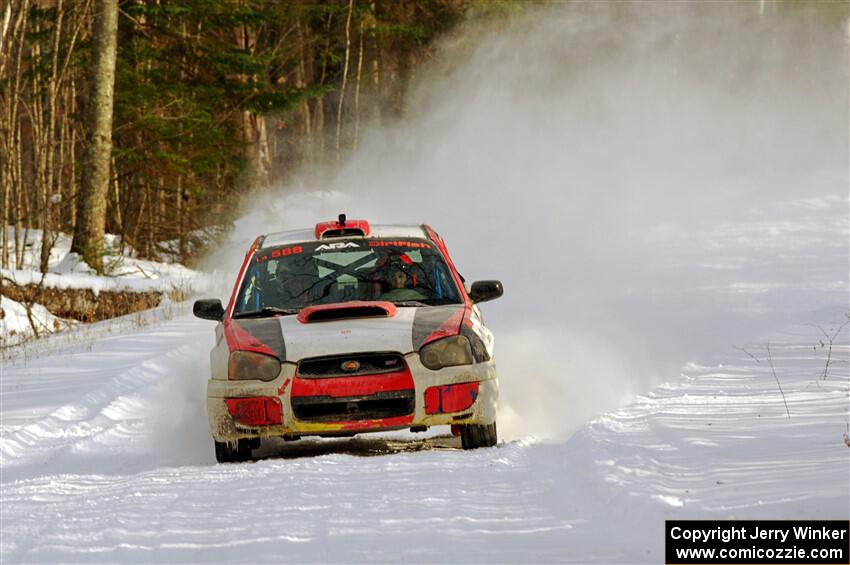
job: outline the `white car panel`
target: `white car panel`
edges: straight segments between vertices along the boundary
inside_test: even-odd
[[[416,308],[410,307],[397,309],[396,315],[390,318],[359,318],[307,323],[300,323],[295,316],[280,317],[281,328],[286,346],[287,362],[297,362],[306,358],[367,351],[395,351],[405,354],[413,351],[412,330]]]

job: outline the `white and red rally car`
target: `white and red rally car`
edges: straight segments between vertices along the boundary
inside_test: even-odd
[[[249,248],[226,309],[218,299],[199,300],[193,305],[196,317],[218,321],[208,386],[208,414],[218,462],[247,461],[264,437],[339,436],[407,428],[420,432],[433,425],[451,425],[465,449],[495,445],[498,384],[493,355],[493,335],[483,324],[477,303],[502,296],[502,284],[497,281],[478,281],[466,290],[443,241],[430,226],[372,225],[340,215],[339,220],[320,223],[311,229],[281,232],[258,237]]]

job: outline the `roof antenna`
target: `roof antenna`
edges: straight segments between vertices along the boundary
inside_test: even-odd
[[[346,214],[343,213],[338,215],[338,225],[342,227],[344,227],[346,223]]]

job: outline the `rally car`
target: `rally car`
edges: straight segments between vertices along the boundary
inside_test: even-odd
[[[484,326],[477,304],[503,295],[500,281],[479,281],[466,288],[440,236],[428,225],[371,225],[365,220],[348,220],[342,213],[336,221],[318,223],[314,228],[259,235],[247,252],[227,307],[218,298],[195,301],[194,315],[216,321],[216,344],[210,354],[211,376],[207,388],[209,421],[218,462],[248,461],[263,438],[299,439],[304,436],[349,436],[361,433],[405,429],[422,432],[431,426],[450,425],[465,449],[493,446],[497,443],[496,414],[498,387],[491,332]]]

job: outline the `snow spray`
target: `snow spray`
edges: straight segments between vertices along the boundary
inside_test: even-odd
[[[309,174],[248,204],[248,213],[236,224],[232,257],[214,259],[221,277],[229,286],[246,247],[258,233],[309,226],[342,213],[376,223],[429,223],[443,236],[465,280],[502,279],[506,296],[481,308],[496,337],[496,358],[501,380],[500,439],[527,437],[565,439],[582,423],[666,379],[677,379],[681,365],[756,337],[779,322],[819,322],[818,311],[842,316],[847,294],[848,85],[846,15],[837,18],[815,3],[794,12],[772,3],[554,3],[533,9],[494,30],[472,24],[442,44],[433,67],[420,73],[407,117],[398,123],[370,129],[342,168],[328,177]]]

